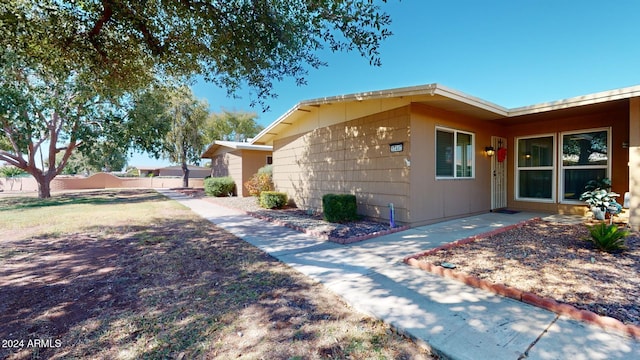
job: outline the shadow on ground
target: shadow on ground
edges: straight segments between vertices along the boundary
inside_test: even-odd
[[[54,235],[5,242],[0,255],[0,339],[24,340],[23,346],[0,349],[0,357],[13,359],[65,357],[94,358],[233,358],[237,357],[294,358],[348,357],[357,354],[382,353],[394,358],[414,358],[424,353],[381,323],[353,313],[333,295],[253,246],[203,220],[158,218],[149,226],[91,227],[74,234]],[[88,200],[67,197],[53,202],[54,206]],[[133,193],[133,201],[156,200],[153,195]],[[27,347],[28,340],[49,340],[46,346]],[[101,204],[100,197],[109,196],[101,191],[94,203]]]

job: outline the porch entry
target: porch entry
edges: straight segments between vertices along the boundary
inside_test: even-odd
[[[506,138],[491,136],[491,145],[495,150],[495,154],[490,158],[491,166],[491,210],[499,209],[507,207],[507,170],[506,166],[507,162],[505,158],[507,142]]]

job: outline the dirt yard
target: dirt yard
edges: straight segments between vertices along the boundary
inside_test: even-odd
[[[103,191],[91,193],[69,194],[46,201],[22,198],[0,198],[0,280],[0,358],[15,359],[49,358],[136,359],[142,358],[205,359],[372,359],[433,359],[425,350],[384,324],[354,311],[333,294],[258,249],[192,214],[184,208],[152,191]]]

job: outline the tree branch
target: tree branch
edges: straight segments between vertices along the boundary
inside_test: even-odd
[[[2,160],[10,164],[19,168],[24,169],[26,168],[28,164],[26,163],[22,157],[19,157],[2,150],[0,150],[0,160]]]
[[[93,28],[89,31],[88,35],[91,42],[95,45],[94,41],[100,33],[105,24],[110,20],[113,14],[112,3],[108,0],[102,0],[103,10],[101,16],[95,24]]]

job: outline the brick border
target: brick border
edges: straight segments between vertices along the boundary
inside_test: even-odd
[[[440,276],[456,280],[470,286],[493,292],[498,295],[513,299],[548,310],[557,314],[566,316],[570,318],[599,326],[603,328],[617,331],[636,339],[640,341],[640,326],[632,325],[626,325],[622,322],[613,318],[599,315],[591,311],[579,309],[569,304],[560,303],[550,298],[544,298],[530,292],[522,291],[516,288],[490,282],[480,278],[430,263],[418,261],[419,257],[430,255],[441,250],[448,249],[466,244],[482,238],[498,234],[512,229],[521,227],[531,222],[539,221],[540,217],[481,234],[465,238],[419,253],[408,256],[403,259],[405,263]]]

